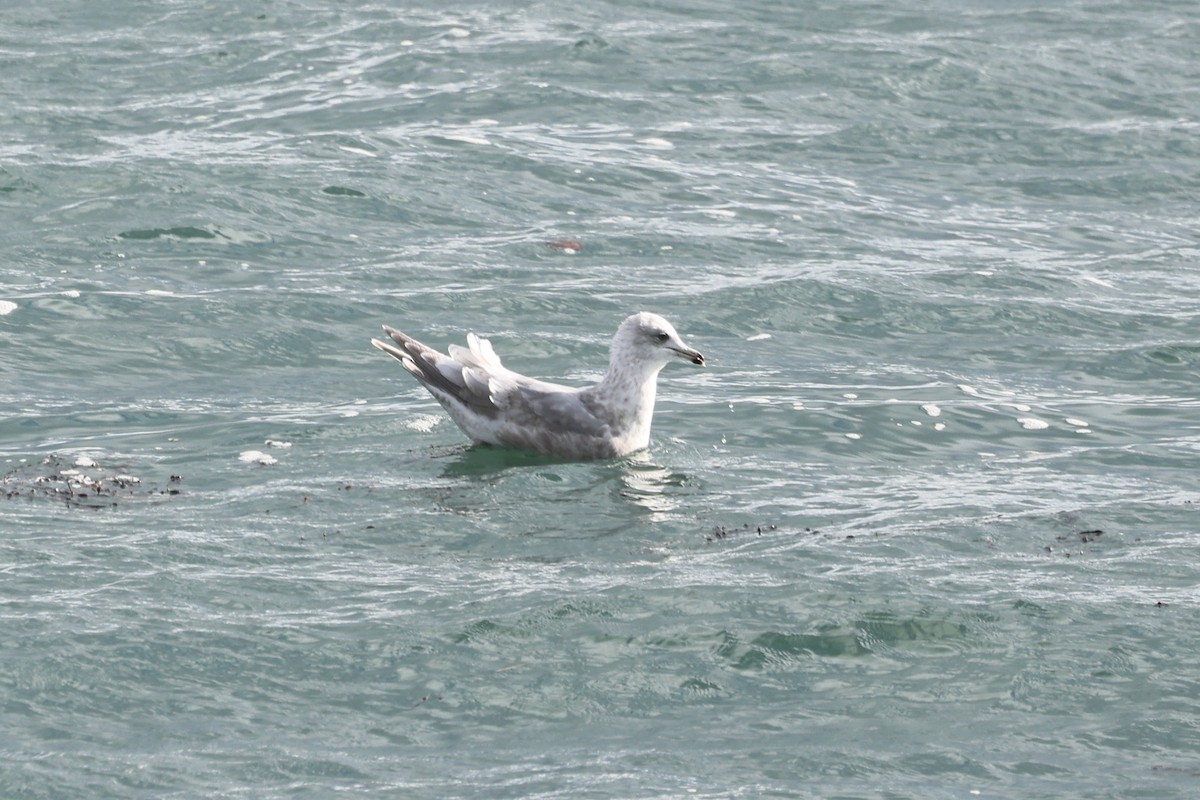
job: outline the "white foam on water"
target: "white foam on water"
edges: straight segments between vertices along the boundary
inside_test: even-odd
[[[255,463],[261,465],[272,465],[278,463],[276,458],[257,450],[249,450],[241,452],[238,457],[239,461],[246,463]]]
[[[942,414],[940,407],[932,403],[931,403],[921,405],[921,409],[930,417],[938,417]]]
[[[648,137],[639,140],[639,143],[647,147],[654,149],[667,150],[674,149],[674,145],[668,140],[658,137]]]
[[[441,135],[444,139],[483,146],[490,146],[492,143],[484,137],[463,133],[445,133]]]
[[[422,415],[405,421],[405,427],[423,433],[428,433],[442,421],[443,417],[438,415]]]
[[[761,333],[747,337],[747,341],[757,341],[764,340],[772,338],[771,334],[767,333]]]
[[[13,302],[5,300],[0,300],[0,317],[9,314],[17,309],[18,305]]]
[[[1020,417],[1016,420],[1024,428],[1028,430],[1041,430],[1049,427],[1049,423],[1040,419],[1032,417]]]

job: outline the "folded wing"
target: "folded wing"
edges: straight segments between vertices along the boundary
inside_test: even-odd
[[[596,417],[582,401],[578,390],[537,381],[530,381],[524,384],[518,383],[499,392],[493,388],[492,398],[503,410],[504,415],[518,424],[543,430],[549,429],[561,434],[570,434],[588,437],[607,438],[611,433],[608,425]]]
[[[390,327],[383,326],[392,343],[372,339],[372,345],[395,358],[431,392],[469,435],[484,441],[520,446],[521,442],[495,440],[519,439],[536,431],[552,430],[559,434],[589,437],[606,437],[610,435],[609,426],[595,416],[581,398],[579,390],[526,377],[505,368],[487,340],[469,333],[466,347],[450,345],[445,355]]]

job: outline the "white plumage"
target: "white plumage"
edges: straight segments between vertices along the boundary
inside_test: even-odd
[[[505,368],[487,340],[468,332],[467,347],[450,345],[446,356],[399,331],[384,325],[391,342],[372,339],[372,345],[394,357],[430,391],[460,428],[475,442],[522,449],[570,459],[612,458],[647,447],[656,394],[657,375],[668,362],[679,357],[703,366],[703,355],[685,344],[670,323],[656,314],[642,312],[628,317],[618,328],[611,347],[608,372],[596,385],[578,389],[527,377]]]

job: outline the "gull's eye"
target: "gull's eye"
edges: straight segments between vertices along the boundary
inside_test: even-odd
[[[669,334],[665,332],[656,333],[654,337],[658,342],[663,343],[667,342],[670,338]]]

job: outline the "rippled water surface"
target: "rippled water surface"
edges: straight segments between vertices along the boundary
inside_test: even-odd
[[[509,3],[115,2],[10,6],[0,11],[0,780],[8,798],[315,797],[1193,798],[1200,789],[1200,484],[1200,33],[1195,3]],[[470,447],[427,394],[367,340],[389,323],[441,348],[478,330],[516,370],[576,385],[600,375],[617,322],[641,308],[664,313],[709,360],[707,369],[673,363],[662,373],[651,448],[616,462],[568,463]]]

